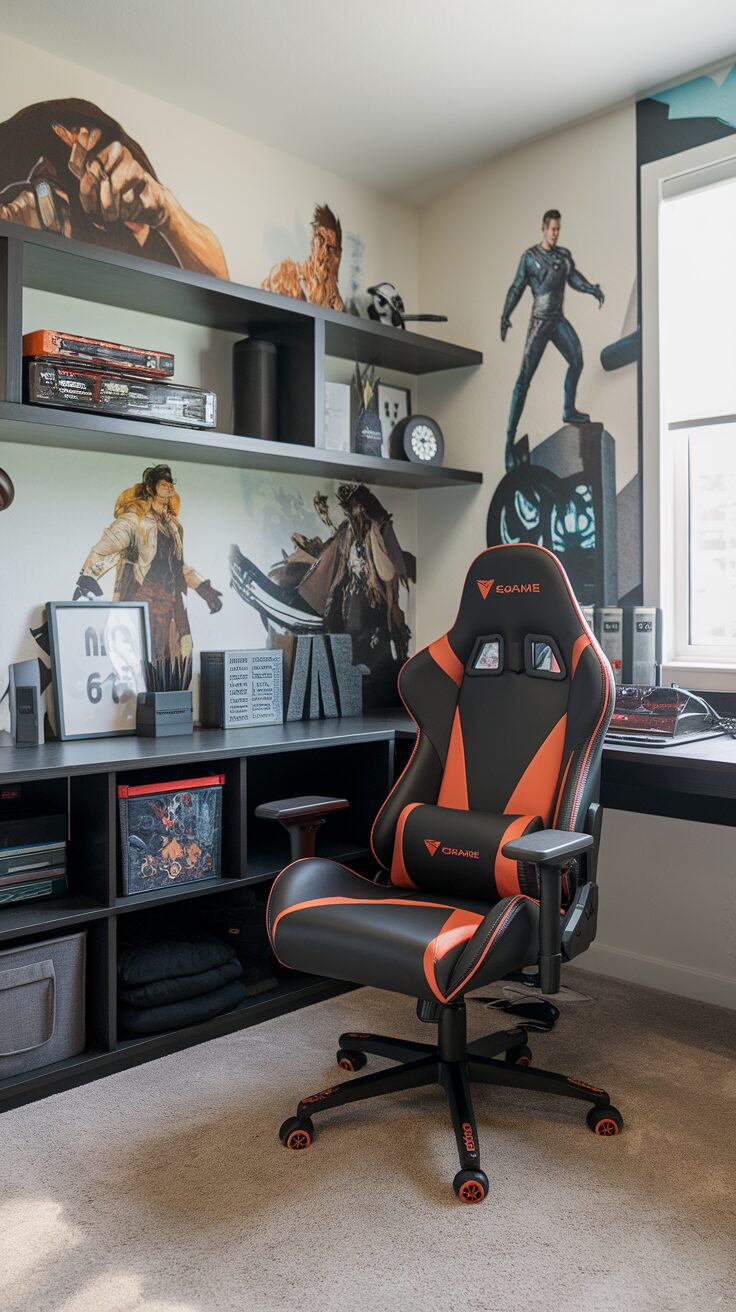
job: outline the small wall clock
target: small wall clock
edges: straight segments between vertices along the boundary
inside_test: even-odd
[[[421,464],[441,465],[444,457],[444,441],[442,432],[436,421],[426,415],[411,415],[399,421],[392,431],[390,441],[390,456],[395,459],[404,459]]]

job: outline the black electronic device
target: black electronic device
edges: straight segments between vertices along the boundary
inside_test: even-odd
[[[38,731],[39,711],[37,689],[31,686],[21,686],[16,688],[16,743],[17,747],[38,745]]]
[[[37,659],[12,663],[9,667],[9,693],[10,731],[12,739],[17,746],[35,746],[43,743],[43,715],[41,707],[41,674],[39,661]]]
[[[622,744],[661,748],[721,734],[724,730],[720,727],[718,717],[708,703],[695,694],[676,686],[669,687],[628,685],[620,685],[617,689],[614,711],[606,738],[609,744]]]

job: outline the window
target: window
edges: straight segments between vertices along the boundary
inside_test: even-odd
[[[665,616],[665,664],[736,667],[736,300],[736,261],[732,257],[736,224],[736,158],[712,160],[716,145],[722,155],[729,147],[722,142],[702,148],[706,162],[698,164],[698,150],[660,162],[657,215],[658,343],[659,387],[658,405],[660,520],[660,594]]]

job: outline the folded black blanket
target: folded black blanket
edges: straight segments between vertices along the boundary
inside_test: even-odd
[[[166,940],[132,943],[122,946],[118,958],[118,977],[120,984],[127,988],[209,971],[234,959],[236,955],[232,946],[213,935],[201,933],[190,933],[185,937],[179,937],[172,934]]]
[[[120,1025],[131,1034],[148,1034],[192,1025],[212,1018],[237,1006],[246,996],[246,989],[242,982],[237,979],[203,996],[163,1006],[148,1008],[136,1008],[123,1005],[119,1007],[118,1016]]]
[[[118,1000],[125,1005],[142,1008],[163,1006],[206,995],[242,976],[243,968],[239,959],[235,958],[211,969],[191,975],[186,975],[168,979],[156,980],[148,984],[131,987],[118,986]]]

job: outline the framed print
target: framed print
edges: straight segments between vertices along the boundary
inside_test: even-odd
[[[54,695],[59,737],[64,740],[136,733],[137,694],[146,691],[146,665],[150,657],[150,634],[147,602],[72,602],[47,602],[52,663]]]
[[[409,416],[411,412],[411,389],[385,384],[379,381],[377,385],[377,403],[382,432],[382,454],[387,457],[389,453],[389,440],[392,430],[399,421]]]

